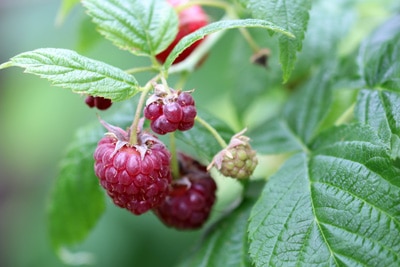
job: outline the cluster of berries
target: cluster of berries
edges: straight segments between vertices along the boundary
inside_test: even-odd
[[[151,129],[156,133],[161,135],[178,130],[183,131],[190,130],[193,126],[197,112],[195,106],[195,102],[190,92],[180,91],[176,91],[172,88],[168,89],[161,85],[155,85],[155,92],[152,96],[148,98],[144,112],[144,116],[151,121]]]
[[[129,133],[117,127],[112,126],[102,121],[103,124],[110,132],[100,140],[94,154],[95,164],[94,169],[101,185],[117,206],[127,209],[134,214],[139,215],[151,210],[168,226],[180,229],[195,229],[201,227],[208,218],[212,207],[215,201],[216,185],[204,166],[187,155],[179,154],[179,177],[172,178],[170,162],[171,156],[167,148],[156,136],[141,130],[137,135],[137,144],[129,145]]]
[[[179,165],[179,173],[174,178],[171,169],[171,155],[166,147],[157,136],[143,130],[141,125],[136,131],[127,131],[100,121],[107,128],[108,132],[99,142],[94,154],[95,164],[94,169],[101,185],[117,206],[125,208],[137,216],[151,210],[167,226],[179,229],[195,229],[201,227],[208,218],[216,198],[217,185],[209,173],[207,168],[189,156],[181,153],[176,154]],[[169,88],[161,84],[154,84],[154,92],[147,100],[143,111],[144,117],[150,121],[150,127],[154,133],[162,135],[176,131],[186,131],[193,128],[197,114],[194,100],[190,91],[182,91]],[[216,166],[222,174],[237,178],[249,177],[252,173],[257,162],[254,151],[250,147],[246,138],[239,133],[233,137],[228,147],[215,156],[209,167]],[[179,13],[179,32],[174,42],[163,52],[156,56],[162,64],[173,48],[182,37],[206,25],[209,19],[199,6],[192,6]],[[104,98],[88,96],[86,102],[91,107],[95,106],[100,109],[107,109],[112,102]],[[175,60],[174,64],[181,62],[200,44],[201,40],[187,49]],[[174,6],[182,4],[187,0],[168,0]],[[131,135],[136,135],[134,144],[131,143]]]
[[[173,49],[183,37],[205,26],[209,23],[209,19],[207,15],[201,7],[197,5],[193,5],[183,10],[178,13],[179,25],[178,32],[173,42],[163,51],[156,55],[156,58],[160,63],[164,63],[166,59]],[[85,100],[86,104],[90,107],[96,107],[100,110],[105,110],[109,108],[112,103],[110,99],[106,99],[101,97],[88,96]],[[173,64],[179,63],[185,60],[205,39],[202,39],[197,41],[187,48],[174,60]],[[177,7],[181,5],[186,4],[189,0],[167,0],[173,7]],[[191,127],[184,121],[187,119],[183,118],[180,127]],[[191,105],[187,99],[184,99],[185,96],[181,96],[182,100],[177,100],[188,103],[185,105]],[[164,118],[161,118],[156,124],[166,124]],[[166,109],[174,109],[176,105],[166,107]],[[196,116],[191,113],[191,111],[186,111],[189,112],[188,116]],[[179,118],[179,114],[172,117]],[[172,124],[174,124],[174,119],[172,119]]]

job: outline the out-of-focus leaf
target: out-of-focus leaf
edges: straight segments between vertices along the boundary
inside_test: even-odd
[[[237,20],[223,20],[211,23],[188,35],[181,39],[179,43],[176,45],[167,58],[164,65],[167,70],[172,64],[177,57],[187,48],[197,41],[212,33],[224,30],[247,27],[254,28],[264,28],[269,30],[273,32],[277,32],[283,34],[289,39],[294,38],[294,36],[291,32],[284,29],[270,22],[265,20],[255,19],[241,19]]]
[[[290,128],[285,120],[278,118],[273,118],[260,125],[256,128],[251,130],[248,135],[251,139],[251,145],[256,151],[260,153],[271,154],[275,154],[287,152],[298,151],[302,150],[303,146],[302,142],[299,138]]]
[[[204,267],[213,266],[236,267],[248,267],[252,266],[248,253],[247,227],[248,219],[254,200],[250,199],[245,199],[238,208],[237,208],[230,214],[215,224],[207,233],[207,235],[198,249],[189,257],[179,265],[180,267],[189,266]]]
[[[210,162],[212,159],[222,148],[215,138],[206,127],[197,121],[192,129],[182,132],[176,132],[176,137],[188,145],[195,150],[197,154],[205,159]],[[210,114],[200,110],[199,113],[202,119],[203,119],[209,124],[220,134],[224,141],[228,143],[231,137],[235,134],[231,128],[224,122]]]
[[[280,56],[280,60],[283,70],[283,76],[284,82],[288,80],[296,62],[296,53],[301,50],[304,37],[306,31],[309,18],[309,11],[311,7],[311,0],[296,0],[292,1],[286,0],[281,1],[275,0],[250,0],[247,4],[247,8],[252,14],[256,18],[269,21],[276,25],[278,25],[282,27],[293,34],[297,38],[293,39],[283,35],[279,37]]]
[[[400,15],[396,15],[381,26],[365,41],[361,47],[359,54],[359,68],[367,84],[370,88],[381,87],[386,88],[384,89],[399,91],[400,89],[400,64],[399,60],[400,56]]]
[[[72,144],[69,147],[60,165],[60,171],[54,185],[52,193],[48,202],[48,215],[49,233],[52,244],[56,251],[63,247],[74,245],[84,240],[100,218],[105,209],[105,195],[99,184],[98,178],[94,175],[94,163],[93,154],[98,142],[103,136],[106,131],[99,122],[81,129],[77,133]],[[131,115],[134,111],[131,105],[127,105],[108,121],[122,128],[129,125],[132,119]]]

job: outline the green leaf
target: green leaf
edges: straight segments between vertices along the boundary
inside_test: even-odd
[[[95,44],[97,44],[103,39],[101,35],[96,31],[95,26],[92,22],[90,18],[91,17],[86,16],[80,21],[79,25],[78,34],[78,39],[76,47],[77,52],[81,52],[79,53],[85,52],[92,48]]]
[[[363,90],[358,94],[357,104],[355,110],[355,117],[360,122],[371,126],[376,132],[384,143],[393,150],[391,155],[395,158],[400,156],[397,150],[400,138],[400,95],[394,92],[386,91]]]
[[[279,101],[276,100],[276,95],[271,96],[273,89],[282,86],[282,72],[278,57],[271,56],[278,53],[279,49],[277,44],[273,39],[265,40],[265,31],[261,29],[250,29],[249,33],[257,43],[262,43],[264,47],[268,47],[270,54],[267,60],[267,66],[263,67],[255,64],[249,60],[254,52],[240,33],[234,34],[234,38],[230,43],[231,47],[225,47],[225,49],[232,49],[231,55],[227,60],[227,66],[224,72],[219,74],[224,81],[225,86],[229,89],[237,116],[240,122],[244,125],[246,124],[246,117],[251,109],[256,105],[257,101],[261,101],[266,108],[265,113],[270,113],[269,111],[273,109],[273,105],[264,103],[266,99],[271,99],[271,102],[279,105]],[[241,51],[239,54],[233,51]]]
[[[287,161],[276,174],[271,177],[264,189],[261,197],[255,205],[251,213],[249,226],[250,254],[256,266],[398,266],[400,262],[400,190],[399,169],[393,167],[385,146],[369,126],[355,124],[334,128],[320,135],[311,147],[316,150],[311,154],[299,153]]]
[[[283,77],[284,81],[288,80],[295,64],[297,51],[300,51],[302,47],[302,43],[307,27],[309,17],[308,13],[311,7],[311,0],[279,0],[250,0],[247,4],[247,9],[251,11],[253,17],[260,19],[269,21],[276,25],[282,27],[293,34],[297,38],[293,39],[283,35],[279,37],[280,55],[280,60],[283,70]]]
[[[212,159],[222,148],[215,138],[206,127],[197,121],[196,120],[194,127],[188,131],[180,132],[180,131],[175,133],[177,138],[182,141],[188,145],[201,157],[205,159],[210,162]],[[224,122],[210,114],[200,110],[198,110],[200,117],[213,127],[221,136],[224,140],[224,141],[228,143],[231,137],[235,134],[231,128]]]
[[[254,148],[264,153],[273,154],[287,152],[292,152],[300,149],[307,151],[307,146],[315,135],[320,131],[321,124],[329,112],[332,101],[332,93],[330,81],[333,75],[333,67],[323,67],[305,84],[295,92],[287,102],[281,116],[270,119],[260,125],[248,134],[253,140]]]
[[[380,27],[365,41],[363,43],[360,49],[359,56],[359,67],[365,81],[370,88],[381,87],[391,90],[400,91],[400,63],[398,59],[400,58],[400,15],[397,15],[389,20]]]
[[[114,101],[121,101],[130,98],[138,92],[138,84],[135,78],[120,69],[99,61],[82,56],[71,50],[50,48],[44,48],[22,53],[12,58],[10,61],[0,65],[0,69],[13,66],[25,68],[25,72],[34,74],[51,81],[53,85],[70,89],[74,92],[79,93],[83,93],[108,98]]]
[[[80,131],[77,135],[75,144],[70,147],[65,158],[61,163],[61,169],[54,186],[50,200],[48,209],[50,237],[52,242],[53,247],[57,250],[61,247],[77,244],[85,239],[89,232],[94,226],[105,209],[105,203],[104,192],[101,191],[98,180],[94,174],[93,168],[94,162],[92,155],[98,141],[101,137],[101,132]]]
[[[250,267],[251,263],[248,254],[248,244],[246,231],[249,215],[254,201],[250,199],[245,199],[238,208],[214,225],[207,233],[207,235],[198,249],[179,266],[189,266],[204,267],[213,266],[236,267]]]
[[[275,154],[287,152],[299,151],[303,149],[303,145],[302,141],[298,139],[299,137],[292,130],[284,119],[278,118],[272,118],[249,132],[248,135],[251,139],[251,145],[256,151],[260,153],[271,154]]]
[[[168,46],[174,39],[178,31],[178,17],[172,6],[165,1],[159,0],[149,0],[145,1],[135,0],[130,1],[118,0],[105,0],[101,1],[95,0],[83,0],[82,3],[87,9],[89,14],[98,26],[98,30],[108,39],[121,49],[128,50],[138,55],[145,55],[154,56],[168,47]]]
[[[217,32],[223,30],[248,27],[253,28],[264,28],[276,32],[280,33],[284,35],[288,38],[294,38],[293,34],[283,28],[279,27],[268,21],[255,19],[243,19],[241,20],[224,20],[211,23],[188,35],[181,39],[179,43],[176,45],[167,58],[164,64],[165,69],[168,69],[172,64],[175,59],[187,48],[197,41],[212,33]]]
[[[343,51],[339,51],[340,45],[346,43],[346,49],[348,49],[348,34],[354,25],[357,14],[355,1],[351,0],[338,0],[334,1],[318,0],[314,0],[310,12],[310,16],[304,40],[303,39],[302,50],[298,55],[298,59],[290,79],[294,82],[299,79],[303,79],[308,76],[313,67],[324,62],[335,60]],[[352,68],[353,72],[358,68]],[[349,73],[344,73],[348,75],[342,77],[348,77]]]
[[[328,113],[332,102],[332,97],[331,80],[334,74],[333,75],[334,66],[330,65],[321,68],[317,73],[315,73],[311,79],[294,93],[288,101],[284,109],[283,116],[294,133],[306,144],[318,133],[319,127],[322,121]]]
[[[55,251],[63,247],[77,244],[85,239],[100,217],[105,209],[105,195],[99,184],[98,178],[94,175],[94,163],[93,154],[98,142],[103,136],[106,131],[100,123],[96,122],[97,123],[78,130],[73,142],[69,147],[63,159],[60,164],[60,170],[57,178],[55,181],[51,195],[48,201],[48,220],[50,238]],[[132,118],[124,114],[133,114],[134,111],[130,103],[125,108],[112,118],[111,122],[123,128],[127,125],[129,125]]]

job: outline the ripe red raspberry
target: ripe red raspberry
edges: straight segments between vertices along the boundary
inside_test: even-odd
[[[156,85],[155,90],[155,94],[149,98],[144,109],[144,116],[151,121],[150,127],[155,133],[163,135],[167,133],[177,131],[175,130],[185,131],[190,129],[193,127],[197,113],[194,100],[190,93],[191,92],[180,91],[176,91],[171,88],[169,93],[164,90],[162,85]]]
[[[164,63],[166,59],[176,45],[182,38],[191,33],[207,25],[208,23],[208,18],[206,14],[203,9],[199,6],[195,5],[183,10],[178,14],[179,20],[179,26],[178,33],[174,40],[165,50],[155,56],[160,63]],[[174,60],[173,64],[179,63],[188,57],[204,39],[201,39],[192,44],[191,46],[186,49]],[[180,5],[185,4],[189,0],[167,0],[172,6],[176,7]]]
[[[109,99],[101,97],[95,96],[97,97],[91,96],[87,96],[85,100],[85,103],[91,108],[95,107],[100,110],[105,110],[109,108],[112,104],[112,101]]]
[[[160,220],[167,226],[182,230],[189,229],[195,229],[199,228],[207,221],[216,198],[215,194],[217,187],[215,182],[207,172],[205,166],[203,166],[188,157],[180,155],[179,159],[180,163],[181,178],[173,181],[169,193],[162,204],[153,210]]]
[[[114,133],[108,134],[100,140],[94,153],[95,165],[94,167],[96,176],[99,178],[101,186],[105,189],[116,205],[120,207],[125,208],[137,215],[141,214],[161,204],[164,200],[167,194],[169,185],[171,181],[170,166],[170,154],[164,145],[155,137],[146,133],[140,133],[138,136],[138,144],[133,146],[126,142],[128,134],[120,128],[114,127]]]

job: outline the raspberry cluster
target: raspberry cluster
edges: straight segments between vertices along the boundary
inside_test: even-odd
[[[86,97],[85,102],[90,108],[91,108],[95,107],[100,110],[105,110],[109,108],[112,104],[112,103],[111,99],[109,99],[101,97],[95,96],[97,97],[91,96],[90,95]]]
[[[181,230],[194,229],[200,228],[207,221],[216,198],[215,194],[217,187],[215,182],[212,177],[208,174],[206,168],[196,161],[189,157],[183,154],[179,154],[180,172],[181,177],[178,179],[172,182],[170,191],[162,204],[153,210],[154,212],[165,225]]]
[[[161,135],[178,130],[183,131],[189,130],[193,127],[197,113],[194,100],[190,92],[182,91],[176,91],[170,88],[168,93],[161,85],[156,85],[155,92],[148,100],[144,109],[144,116],[151,121],[150,128],[156,133]]]
[[[170,154],[164,145],[156,138],[147,134],[141,134],[137,145],[132,146],[114,134],[108,134],[100,140],[94,153],[95,165],[94,169],[96,175],[99,179],[101,185],[107,192],[117,206],[127,209],[137,215],[141,214],[161,204],[164,200],[168,192],[168,187],[171,181],[170,164]],[[122,132],[119,132],[120,137]]]

